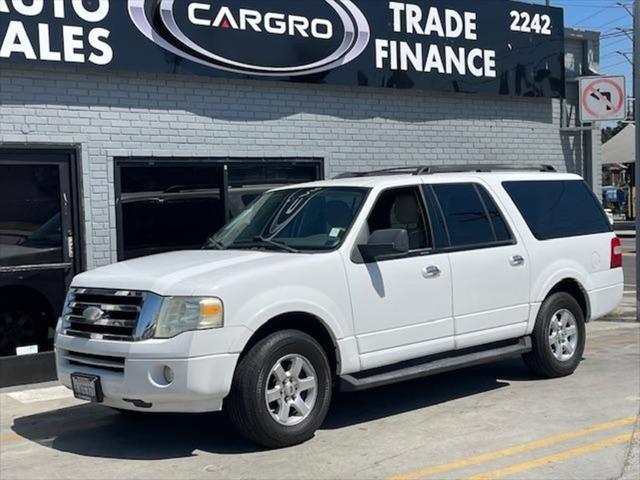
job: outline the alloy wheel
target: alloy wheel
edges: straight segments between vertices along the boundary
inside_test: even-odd
[[[268,410],[275,421],[284,426],[294,426],[305,420],[311,413],[316,401],[318,389],[318,382],[316,373],[310,362],[303,356],[296,354],[290,354],[277,361],[271,369],[267,379],[267,383],[265,391],[265,400]]]

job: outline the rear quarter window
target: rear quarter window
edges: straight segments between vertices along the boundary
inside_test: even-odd
[[[567,181],[518,181],[504,182],[503,186],[514,202],[528,225],[533,235],[540,240],[596,234],[610,232],[611,228],[601,206],[593,193],[585,182],[580,180],[569,180]]]

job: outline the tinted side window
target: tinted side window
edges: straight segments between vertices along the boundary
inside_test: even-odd
[[[494,229],[497,243],[511,240],[512,236],[508,227],[499,209],[489,194],[484,187],[477,185],[477,189],[481,196]]]
[[[567,181],[522,181],[504,182],[503,185],[520,211],[534,236],[540,240],[609,232],[611,229],[601,207],[593,194],[585,182],[577,180]]]
[[[491,223],[481,200],[473,184],[444,184],[442,185],[433,185],[433,189],[436,195],[446,222],[452,248],[495,243],[495,237]]]
[[[421,199],[416,188],[399,188],[385,191],[379,197],[369,216],[368,225],[370,232],[387,229],[406,229],[409,236],[409,250],[419,250],[428,248],[429,244],[426,229],[425,219]]]

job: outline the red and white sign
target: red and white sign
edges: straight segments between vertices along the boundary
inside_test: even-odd
[[[583,78],[579,80],[580,100],[580,122],[585,123],[601,121],[622,120],[626,119],[626,81],[624,76],[617,76],[615,77],[595,77]]]

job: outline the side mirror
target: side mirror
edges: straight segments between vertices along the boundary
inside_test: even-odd
[[[374,260],[379,257],[391,255],[399,255],[409,253],[409,239],[407,230],[403,229],[387,229],[385,230],[378,230],[371,233],[367,244],[358,245],[358,247],[362,255],[365,260]]]

